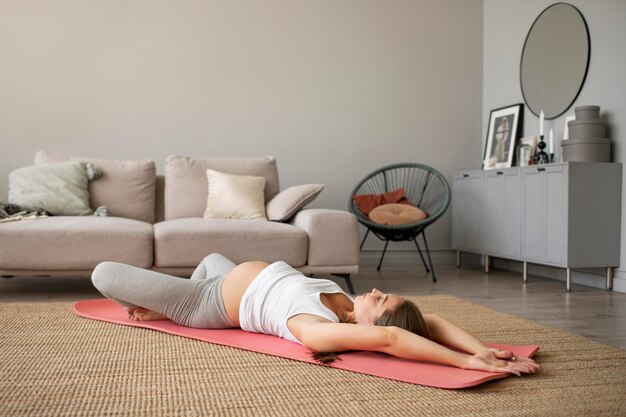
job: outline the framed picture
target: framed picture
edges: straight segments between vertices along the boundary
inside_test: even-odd
[[[483,170],[504,168],[508,168],[513,166],[517,141],[520,138],[523,114],[523,103],[492,110],[490,114],[487,137],[484,151],[483,166]]]

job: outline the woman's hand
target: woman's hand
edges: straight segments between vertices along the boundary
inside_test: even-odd
[[[516,356],[511,352],[492,348],[484,351],[479,352],[472,356],[468,357],[467,365],[467,369],[477,370],[491,372],[502,372],[511,373],[519,376],[523,373],[535,373],[540,367],[534,360],[524,357]]]

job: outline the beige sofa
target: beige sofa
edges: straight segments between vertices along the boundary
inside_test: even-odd
[[[274,261],[283,260],[306,274],[344,276],[351,291],[350,275],[358,272],[359,249],[357,220],[353,215],[344,211],[324,209],[302,209],[285,222],[262,220],[220,219],[203,218],[208,192],[206,169],[240,175],[265,176],[265,201],[269,201],[279,193],[278,171],[274,157],[246,158],[193,158],[171,155],[165,162],[165,175],[157,176],[154,162],[148,160],[118,161],[73,157],[41,150],[35,157],[35,165],[71,160],[88,160],[101,169],[103,176],[89,184],[90,204],[93,208],[104,205],[108,208],[108,217],[78,216],[52,216],[47,218],[0,223],[0,276],[88,276],[100,261],[116,261],[181,276],[189,276],[198,263],[209,253],[221,253],[236,262],[251,260]]]

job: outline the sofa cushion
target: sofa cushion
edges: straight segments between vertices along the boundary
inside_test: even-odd
[[[68,161],[36,166],[27,166],[12,171],[9,176],[9,192],[8,199],[10,203],[36,210],[43,210],[53,215],[79,216],[92,214],[93,210],[89,207],[89,198],[88,183],[99,175],[97,168],[89,162],[72,162]]]
[[[306,185],[293,186],[286,189],[281,192],[265,205],[268,219],[274,221],[287,221],[301,209],[314,200],[324,188],[324,184],[304,184]]]
[[[79,217],[60,216],[31,220],[26,220],[4,223],[0,227],[0,240],[3,244],[0,253],[0,265],[5,269],[61,270],[83,269],[93,269],[100,261],[116,261],[146,268],[152,266],[153,256],[153,229],[151,224],[131,219],[110,217]]]
[[[275,159],[270,156],[251,158],[194,158],[172,155],[165,160],[165,188],[164,192],[165,210],[165,220],[194,217],[202,217],[207,205],[208,185],[206,171],[210,169],[225,173],[240,175],[262,176],[266,180],[264,193],[265,201],[270,201],[279,191],[278,173]]]
[[[308,236],[304,230],[293,225],[281,223],[253,220],[187,218],[163,221],[154,225],[155,251],[155,267],[195,267],[206,256],[211,253],[220,253],[237,263],[253,260],[271,262],[282,260],[295,267],[303,266],[307,261]]]
[[[205,211],[203,217],[215,219],[259,219],[266,220],[265,212],[264,195],[265,178],[257,176],[239,175],[228,174],[209,169],[206,173],[208,181],[208,193],[207,206]]]
[[[155,192],[156,170],[154,162],[150,160],[115,160],[97,159],[65,155],[60,153],[45,151],[38,151],[35,158],[35,165],[65,161],[86,161],[91,162],[101,170],[102,175],[98,180],[90,182],[89,186],[90,200],[90,205],[92,209],[105,205],[108,210],[108,215],[138,220],[153,223],[155,219]]]

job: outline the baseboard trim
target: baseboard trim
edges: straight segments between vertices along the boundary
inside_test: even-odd
[[[606,269],[600,268],[592,268],[588,269],[572,269],[572,283],[605,290],[606,280]],[[394,250],[388,249],[382,266],[410,266],[414,265],[421,266],[422,262],[416,250]],[[562,268],[552,267],[536,264],[528,263],[528,276],[534,276],[566,282],[566,270]],[[435,266],[456,266],[456,250],[431,250],[431,258]],[[492,267],[519,273],[523,273],[523,262],[515,261],[499,258],[492,258]],[[361,251],[360,260],[360,266],[377,266],[381,255],[382,251],[369,249]],[[614,269],[613,291],[626,293],[626,270]],[[461,266],[475,266],[484,264],[484,256],[465,252],[461,252]]]

